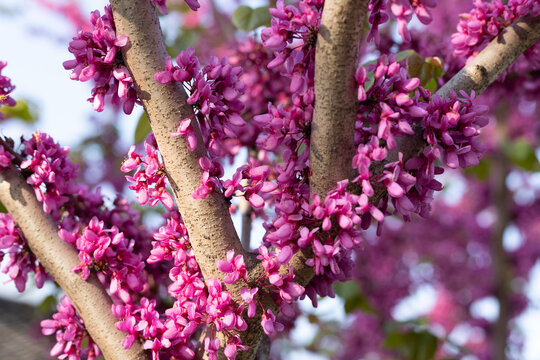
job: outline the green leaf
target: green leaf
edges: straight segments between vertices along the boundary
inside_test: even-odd
[[[402,354],[407,360],[429,360],[433,359],[438,347],[438,338],[426,330],[419,331],[411,330],[407,332],[403,332],[397,331],[393,331],[388,334],[384,344],[384,347],[395,350]]]
[[[428,63],[432,65],[433,69],[433,78],[438,79],[436,78],[440,78],[444,73],[444,70],[443,63],[442,59],[438,57],[430,57],[426,58],[426,63]]]
[[[510,160],[516,165],[524,169],[524,170],[531,171],[540,169],[540,164],[533,148],[525,139],[519,139],[511,143],[503,142],[503,150]]]
[[[401,333],[397,332],[393,332],[389,334],[388,334],[386,338],[384,343],[384,347],[389,348],[394,348],[398,349],[403,347],[401,346],[404,345],[406,341],[406,334]]]
[[[375,310],[372,308],[367,299],[361,292],[357,282],[353,281],[347,281],[349,282],[337,283],[334,284],[334,292],[338,295],[344,300],[345,304],[345,312],[350,313],[356,310],[359,310],[370,313],[375,313]]]
[[[39,304],[37,308],[40,313],[43,314],[48,314],[55,310],[56,305],[57,303],[56,299],[53,295],[49,295]]]
[[[1,203],[0,204],[0,213],[8,213],[8,212],[5,206]]]
[[[433,57],[423,58],[418,52],[407,56],[407,71],[411,77],[415,77],[420,79],[420,85],[428,89],[433,92],[437,87],[436,79],[441,77],[444,73],[443,62],[439,57]]]
[[[471,167],[465,169],[465,174],[474,176],[480,180],[484,181],[488,178],[491,170],[491,161],[489,158],[485,157],[480,160],[478,165]]]
[[[37,121],[38,115],[37,106],[29,100],[19,99],[14,107],[5,106],[0,109],[0,112],[3,113],[6,119],[12,118],[16,118],[28,123],[33,123]]]
[[[141,142],[146,139],[146,138],[151,131],[151,128],[149,120],[147,115],[145,111],[143,113],[139,119],[135,132],[134,137],[134,143],[137,144]]]
[[[261,26],[269,26],[270,24],[271,17],[268,6],[256,8],[254,9],[248,6],[241,6],[236,9],[232,15],[232,21],[235,26],[239,29],[247,32],[251,31]]]
[[[407,50],[406,50],[396,53],[396,61],[399,62],[411,56],[416,53],[415,50],[411,49]]]
[[[433,93],[435,92],[438,86],[437,81],[433,78],[423,87],[428,90],[429,90]]]
[[[365,82],[364,83],[365,91],[367,92],[373,85],[375,80],[374,78],[373,71],[369,71],[371,72],[367,72],[366,77],[367,78]]]
[[[433,359],[437,349],[438,345],[438,339],[434,335],[427,331],[424,331],[419,333],[415,333],[416,337],[416,347],[411,360],[428,360]]]
[[[417,77],[419,78],[421,74],[422,68],[425,62],[425,59],[420,54],[416,53],[408,57],[406,61],[406,65],[407,69],[408,72],[411,77]]]

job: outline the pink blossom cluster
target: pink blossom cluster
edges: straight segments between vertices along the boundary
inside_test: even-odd
[[[38,131],[33,134],[31,138],[23,142],[24,150],[24,154],[27,158],[20,163],[21,170],[30,172],[26,182],[33,187],[37,200],[43,203],[43,209],[47,214],[59,208],[68,201],[67,194],[74,192],[75,188],[73,181],[78,175],[77,168],[79,167],[68,157],[69,147],[62,147],[57,143],[47,134]]]
[[[10,96],[13,91],[15,87],[11,82],[10,78],[6,76],[1,74],[2,70],[7,66],[7,61],[0,61],[0,108],[3,106],[14,106],[17,102]],[[0,121],[5,117],[0,111]]]
[[[37,288],[41,288],[49,276],[39,261],[29,248],[22,234],[16,226],[11,214],[0,213],[0,262],[7,256],[7,260],[1,271],[7,274],[14,283],[19,292],[24,292],[29,273],[35,273],[34,280]]]
[[[477,215],[486,211],[493,211],[493,186],[468,177],[464,180],[470,190],[457,205],[449,206],[439,199],[434,201],[432,216],[429,222],[416,220],[410,223],[385,226],[379,238],[366,233],[365,240],[369,245],[369,251],[355,251],[357,262],[363,266],[355,271],[353,276],[366,299],[369,307],[384,322],[378,322],[379,326],[374,327],[364,311],[355,311],[341,333],[346,339],[338,357],[343,360],[352,354],[359,356],[370,353],[385,354],[383,345],[385,334],[384,325],[394,323],[393,311],[399,302],[414,293],[419,286],[429,284],[436,290],[436,300],[432,309],[427,311],[423,319],[444,338],[460,327],[466,326],[474,330],[462,350],[481,359],[489,359],[493,357],[492,341],[495,322],[473,315],[471,310],[477,301],[496,296],[497,287],[493,269],[493,233],[499,219],[488,225],[482,223]],[[518,228],[522,238],[522,244],[516,249],[505,251],[509,271],[515,281],[526,281],[540,254],[540,246],[536,240],[540,231],[538,224],[540,208],[537,195],[531,204],[520,205],[513,201],[508,204],[512,223]],[[524,311],[528,305],[523,288],[514,288],[509,296],[509,311],[513,319]],[[509,345],[516,346],[519,355],[521,337],[518,331],[513,331],[515,325],[510,325]],[[450,356],[450,348],[440,346],[436,359]]]
[[[149,234],[140,224],[138,213],[129,208],[129,204],[121,197],[114,200],[114,208],[110,209],[104,206],[103,196],[98,192],[93,194],[84,186],[73,183],[77,173],[77,166],[67,157],[69,149],[58,145],[51,137],[38,131],[28,140],[21,139],[23,146],[16,151],[14,141],[7,139],[1,139],[3,151],[1,155],[10,166],[20,171],[30,185],[34,187],[38,200],[44,203],[44,211],[49,212],[60,228],[59,236],[78,250],[81,263],[73,271],[80,271],[86,280],[92,271],[113,296],[116,301],[130,303],[138,300],[141,295],[149,289],[143,259],[149,252],[143,241]],[[9,215],[0,214],[0,247],[8,251],[0,251],[1,257],[9,255],[8,262],[3,270],[10,275],[19,291],[23,291],[29,272],[35,272],[35,281],[39,288],[49,277],[30,249]],[[69,303],[69,299],[65,298],[59,307],[60,315],[56,313],[55,322],[44,322],[44,334],[52,334],[57,330],[57,343],[51,351],[52,356],[71,357],[88,352],[89,358],[100,353],[90,339],[90,348],[82,352],[81,344],[88,337],[82,323]],[[149,267],[148,272],[152,274],[157,269]],[[88,226],[80,228],[85,222],[89,222]]]
[[[281,66],[268,68],[269,63],[273,60],[274,54],[272,50],[264,47],[260,42],[253,38],[249,38],[243,42],[240,42],[229,57],[230,65],[239,66],[244,70],[239,80],[246,84],[246,88],[245,92],[240,99],[245,105],[245,118],[250,119],[254,116],[267,112],[268,102],[279,104],[287,104],[290,102],[289,81],[279,73],[285,69]]]
[[[168,0],[151,0],[154,5],[158,8],[160,12],[164,15],[168,14],[168,10],[166,6],[166,1]],[[184,0],[191,10],[196,11],[200,8],[200,5],[198,0]]]
[[[398,32],[404,42],[411,42],[411,37],[407,27],[414,14],[421,23],[426,25],[432,22],[432,16],[428,8],[433,8],[437,6],[437,0],[371,0],[368,5],[369,17],[369,23],[372,25],[367,38],[368,41],[373,40],[378,44],[380,40],[378,28],[389,20],[390,16],[397,21]]]
[[[250,38],[245,41],[238,44],[234,50],[229,56],[230,63],[234,66],[239,66],[244,70],[239,80],[246,84],[246,88],[245,93],[241,95],[240,99],[245,105],[243,116],[246,121],[246,125],[238,130],[238,139],[228,139],[225,145],[232,148],[228,152],[234,154],[239,153],[237,149],[243,146],[250,148],[256,148],[256,140],[260,130],[256,122],[251,121],[253,117],[268,112],[268,102],[279,104],[289,104],[290,101],[289,80],[285,77],[281,75],[281,71],[285,70],[283,66],[268,68],[268,64],[273,60],[274,54],[272,50],[266,48],[259,42],[252,38]]]
[[[1,145],[0,146],[0,170],[3,168],[8,168],[12,163],[15,158],[15,155],[10,151],[13,147],[14,142],[10,139],[6,139],[4,140],[0,140]]]
[[[68,231],[78,231],[81,223],[88,223],[94,216],[105,222],[107,227],[115,226],[130,238],[139,240],[148,234],[140,224],[140,215],[134,210],[129,207],[129,203],[121,197],[117,197],[113,202],[113,208],[107,208],[104,203],[104,197],[99,190],[92,192],[85,186],[74,181],[77,175],[77,164],[71,161],[68,147],[62,147],[47,134],[36,131],[28,140],[22,139],[22,146],[16,150],[15,142],[9,138],[0,140],[1,147],[0,160],[6,167],[10,165],[21,172],[29,184],[33,186],[37,199],[44,203],[43,210],[50,213],[59,226]]]
[[[182,83],[189,95],[187,103],[194,107],[194,116],[198,121],[205,145],[212,159],[225,156],[227,147],[223,145],[228,138],[235,139],[246,123],[240,115],[244,108],[244,104],[239,99],[247,87],[238,79],[242,73],[241,67],[232,67],[224,56],[221,60],[216,57],[211,57],[209,64],[200,69],[199,60],[194,54],[194,48],[190,47],[178,55],[176,59],[178,66],[173,66],[170,56],[167,60],[166,70],[155,74],[156,81],[163,84],[174,81]],[[191,124],[192,118],[186,118],[181,121],[177,131],[171,135],[186,137],[189,149],[194,150],[198,144]]]
[[[296,314],[293,304],[298,298],[304,294],[304,288],[294,281],[293,267],[288,263],[292,259],[293,252],[290,247],[284,247],[279,251],[270,250],[262,244],[258,249],[258,258],[261,262],[264,272],[255,283],[248,282],[244,258],[240,255],[234,256],[234,250],[230,250],[227,254],[227,261],[217,261],[217,268],[228,275],[223,279],[225,283],[232,284],[241,280],[247,285],[241,288],[242,307],[248,305],[247,315],[250,319],[255,316],[258,306],[262,312],[261,325],[266,335],[273,335],[282,331],[285,327],[278,319],[271,309],[264,306],[264,297],[269,297],[277,305],[282,316],[293,318]],[[283,272],[283,267],[288,270]]]
[[[261,36],[263,45],[268,49],[274,51],[275,57],[268,65],[269,70],[284,65],[286,69],[285,73],[290,80],[290,93],[305,93],[312,85],[311,81],[314,75],[314,58],[316,41],[324,0],[301,0],[297,6],[291,4],[286,6],[283,0],[278,0],[275,8],[269,9],[272,16],[270,28],[263,29]]]
[[[128,153],[128,157],[123,163],[121,170],[124,172],[129,172],[136,169],[134,176],[126,176],[126,180],[135,184],[128,187],[135,191],[140,205],[148,204],[155,207],[160,201],[168,210],[172,210],[174,206],[174,201],[171,195],[167,190],[166,174],[163,162],[160,156],[155,137],[153,133],[150,133],[144,143],[144,147],[146,155],[142,156],[135,151],[136,147],[133,144]]]
[[[125,303],[131,303],[134,299],[138,298],[138,294],[144,291],[148,281],[143,271],[144,267],[141,254],[134,253],[134,242],[125,238],[123,233],[114,226],[110,229],[104,228],[104,221],[99,221],[97,217],[93,217],[86,228],[81,229],[79,233],[72,233],[63,229],[59,230],[59,236],[68,243],[74,245],[78,252],[80,264],[73,268],[72,272],[80,272],[82,280],[87,280],[92,272],[96,273],[103,285],[110,290],[111,294],[117,296]]]
[[[220,281],[211,277],[204,281],[188,240],[187,231],[179,214],[174,212],[154,236],[153,248],[147,262],[152,265],[161,262],[173,263],[169,270],[169,277],[172,282],[168,288],[168,293],[175,300],[174,305],[163,312],[156,311],[156,301],[142,297],[140,302],[113,306],[113,312],[120,321],[116,325],[119,330],[128,333],[122,344],[128,349],[138,339],[144,340],[144,348],[151,350],[154,358],[165,356],[175,356],[192,359],[195,355],[191,337],[200,327],[206,326],[205,350],[210,358],[216,359],[218,350],[222,347],[227,359],[235,359],[238,350],[248,349],[241,341],[239,331],[247,330],[247,324],[242,315],[247,306],[247,317],[253,317],[260,306],[262,313],[261,325],[267,334],[272,334],[283,329],[272,310],[263,306],[263,297],[270,297],[279,306],[281,313],[291,317],[296,314],[291,304],[302,295],[305,290],[295,282],[292,267],[288,264],[293,254],[289,247],[285,247],[278,252],[269,250],[264,246],[259,249],[260,257],[265,273],[254,283],[248,282],[245,262],[241,255],[235,255],[233,250],[229,251],[226,260],[217,262],[217,268],[227,274],[223,281],[229,285],[241,281],[245,284],[241,291],[241,299],[233,299],[230,293],[225,291]],[[226,343],[222,344],[216,336],[216,332],[222,332],[226,338]],[[288,267],[288,272],[281,271],[283,266]]]
[[[92,25],[92,31],[80,31],[69,44],[68,50],[76,57],[72,60],[65,61],[63,65],[66,70],[72,70],[71,79],[85,82],[94,79],[94,87],[88,100],[93,103],[94,110],[100,112],[104,109],[106,96],[110,98],[110,102],[116,106],[121,106],[126,114],[130,114],[135,104],[139,102],[133,84],[133,80],[123,61],[120,48],[126,45],[128,41],[127,35],[117,35],[110,6],[106,6],[103,15],[97,10],[91,13],[89,18]]]
[[[58,312],[53,315],[53,319],[49,319],[41,321],[42,333],[46,335],[56,334],[56,343],[50,352],[50,356],[60,359],[67,359],[72,360],[79,359],[83,356],[89,360],[95,359],[101,356],[100,350],[87,332],[82,319],[77,313],[70,300],[66,295],[61,300],[57,307]]]
[[[512,0],[505,2],[498,0],[475,0],[473,9],[468,13],[461,14],[461,19],[457,27],[457,32],[452,35],[452,44],[455,49],[454,54],[460,57],[464,57],[469,60],[476,56],[493,38],[499,34],[501,30],[508,26],[521,17],[529,14],[533,16],[540,14],[540,4],[534,0]],[[537,58],[536,65],[539,65],[540,59]]]
[[[479,130],[488,124],[488,119],[485,115],[489,110],[488,106],[472,103],[475,96],[474,92],[469,96],[461,90],[459,98],[454,92],[447,98],[443,99],[436,95],[432,97],[426,109],[428,115],[421,121],[426,129],[424,135],[431,146],[425,149],[424,153],[431,161],[442,152],[446,165],[451,168],[477,166],[484,148],[478,138]]]
[[[165,355],[192,359],[195,355],[190,337],[201,327],[206,326],[205,348],[210,358],[215,359],[222,344],[216,336],[216,332],[223,332],[227,339],[224,349],[227,358],[234,359],[237,351],[247,349],[242,345],[238,331],[247,330],[247,324],[242,316],[244,305],[236,301],[229,292],[224,290],[220,281],[213,278],[204,280],[201,273],[188,240],[186,228],[178,213],[172,213],[166,225],[162,226],[154,236],[153,248],[147,262],[152,265],[161,262],[172,262],[172,267],[169,267],[169,277],[172,282],[168,288],[168,293],[175,301],[173,306],[160,313],[155,309],[156,301],[142,298],[139,305],[135,304],[113,306],[113,312],[117,318],[122,319],[117,324],[118,329],[128,334],[123,343],[126,348],[130,347],[136,339],[146,339],[144,347],[151,350],[155,359]],[[243,261],[236,259],[235,271],[246,272]]]
[[[237,192],[243,192],[243,196],[247,199],[252,207],[259,210],[265,206],[265,201],[264,197],[269,197],[264,194],[268,194],[276,190],[277,184],[274,182],[265,181],[268,177],[270,173],[270,166],[265,165],[254,167],[250,165],[243,165],[237,169],[231,180],[227,180],[223,182],[224,194],[227,197],[231,197]]]
[[[250,166],[238,170],[233,179],[223,183],[220,179],[223,174],[223,169],[220,162],[223,157],[235,155],[238,151],[238,138],[242,137],[248,126],[240,115],[245,106],[240,99],[247,86],[239,80],[243,70],[239,67],[232,67],[225,58],[219,59],[212,57],[209,65],[204,66],[201,71],[198,59],[193,55],[194,49],[188,48],[177,56],[176,61],[178,65],[173,66],[171,58],[167,59],[167,70],[156,74],[156,82],[165,83],[173,81],[182,82],[189,95],[188,103],[194,106],[194,116],[197,120],[207,149],[210,157],[204,157],[199,160],[203,173],[201,185],[193,194],[194,198],[205,198],[211,191],[224,189],[230,197],[237,191],[243,192],[245,197],[260,208],[264,205],[263,200],[259,193],[267,193],[273,191],[276,187],[263,180],[268,175],[269,170],[254,169]],[[192,123],[193,118],[187,118],[182,120],[176,132],[171,136],[185,136],[189,150],[194,150],[197,145],[197,140]],[[247,188],[239,183],[244,179],[250,184]]]
[[[271,287],[266,289],[270,294],[279,308],[281,315],[292,318],[296,315],[292,304],[299,298],[304,295],[305,289],[300,285],[294,281],[293,267],[289,263],[294,253],[290,247],[285,246],[277,251],[269,250],[266,246],[262,245],[258,248],[259,255],[256,257],[261,260],[262,266],[265,271],[264,275]],[[272,311],[268,309],[263,312],[263,319],[261,324],[266,334],[270,335],[279,330],[284,326],[277,322]],[[248,294],[245,294],[244,299],[247,303],[248,298]],[[253,288],[251,288],[249,296],[253,296]],[[259,296],[264,293],[261,288]],[[281,270],[284,266],[286,271]]]
[[[0,158],[4,167],[10,165],[20,171],[30,185],[32,185],[39,201],[43,202],[43,210],[51,214],[61,229],[61,233],[69,234],[79,231],[80,223],[87,223],[95,216],[105,222],[106,226],[119,229],[131,239],[137,239],[136,252],[147,251],[141,241],[148,233],[139,225],[139,215],[131,209],[123,198],[117,198],[114,202],[114,209],[109,209],[104,206],[103,196],[99,192],[95,193],[90,192],[87,187],[72,182],[77,174],[76,166],[67,156],[69,151],[68,147],[61,147],[48,135],[38,131],[28,140],[22,139],[23,146],[16,151],[14,143],[11,139],[2,139]],[[7,233],[1,249],[9,249],[2,252],[2,256],[9,254],[9,262],[4,269],[14,280],[18,290],[23,292],[28,272],[36,272],[35,279],[39,288],[48,277],[43,268],[36,259],[25,240],[15,227],[12,218],[4,218],[1,227]],[[122,245],[120,253],[128,251],[128,245]],[[109,285],[111,280],[104,277],[100,280]],[[123,270],[113,276],[120,276],[129,270]],[[141,267],[132,261],[133,269]],[[123,255],[128,261],[133,258],[123,253]],[[75,246],[75,242],[71,236],[71,243]],[[133,247],[135,243],[130,243],[129,248]],[[107,250],[110,257],[110,250]]]
[[[396,213],[402,215],[406,220],[414,212],[426,217],[429,210],[429,204],[433,192],[442,189],[441,183],[434,179],[435,175],[442,173],[443,169],[436,166],[435,161],[442,157],[447,165],[454,168],[458,166],[467,167],[477,164],[483,150],[477,139],[480,129],[487,124],[487,119],[484,115],[487,110],[485,106],[472,104],[475,95],[458,97],[454,94],[444,100],[437,96],[432,97],[430,92],[420,87],[418,78],[410,78],[405,68],[392,55],[388,58],[382,56],[377,62],[367,67],[358,69],[356,78],[359,85],[358,97],[361,102],[359,110],[355,140],[358,146],[356,155],[353,160],[353,167],[357,169],[359,174],[353,181],[361,184],[363,194],[371,198],[382,185],[392,201]],[[429,145],[421,154],[412,154],[409,159],[404,159],[402,153],[398,153],[397,159],[388,162],[389,152],[397,150],[396,138],[413,135],[420,124],[424,127],[423,135]],[[384,170],[376,179],[371,176],[371,165],[384,164]],[[365,88],[368,78],[367,73],[372,71],[373,83],[366,92]],[[388,206],[381,202],[378,206],[384,213]],[[379,222],[382,214],[378,214]],[[386,202],[386,197],[381,201]]]

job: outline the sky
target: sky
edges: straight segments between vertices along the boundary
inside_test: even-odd
[[[63,69],[62,62],[71,58],[71,54],[67,50],[67,43],[74,32],[73,26],[59,16],[49,13],[35,4],[33,0],[1,0],[0,7],[0,30],[0,60],[6,60],[9,64],[3,71],[3,75],[8,75],[17,87],[13,95],[18,99],[31,99],[39,108],[40,119],[37,124],[27,125],[11,123],[0,129],[2,135],[18,138],[21,134],[30,135],[37,127],[52,135],[55,140],[65,145],[74,146],[85,136],[95,130],[95,125],[89,119],[91,114],[98,117],[108,115],[94,113],[90,104],[86,100],[89,95],[90,85],[69,80],[69,72]],[[524,360],[540,360],[540,343],[537,338],[540,334],[540,265],[533,270],[533,280],[529,286],[528,293],[534,306],[518,319],[518,323],[526,338],[524,354]],[[426,286],[396,308],[396,317],[405,321],[409,316],[427,313],[434,302],[434,291]],[[39,302],[51,292],[52,286],[40,291],[32,290],[19,295],[11,283],[0,285],[0,296],[35,304]],[[119,122],[122,135],[121,140],[127,147],[132,139],[138,116],[142,110],[139,106],[132,117],[125,117]],[[341,300],[322,301],[319,311],[329,318],[341,320],[345,317]],[[308,342],[314,332],[305,318],[299,320],[297,329],[293,332],[293,336],[299,344]],[[497,308],[488,298],[485,303],[479,305],[479,311],[487,317],[496,316]],[[102,9],[107,2],[103,0],[84,0],[83,5],[88,14],[93,9]],[[290,358],[301,359],[315,359],[314,355],[299,351],[293,354]],[[6,282],[8,277],[0,273],[0,283]],[[311,306],[304,302],[301,307],[307,309]]]

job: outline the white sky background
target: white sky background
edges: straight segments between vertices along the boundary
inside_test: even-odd
[[[0,7],[15,10],[13,14],[6,16],[0,14],[0,60],[6,60],[9,64],[3,71],[3,75],[8,75],[16,86],[14,94],[15,99],[25,98],[36,102],[39,108],[40,118],[38,124],[26,125],[10,122],[7,126],[0,129],[1,134],[18,139],[21,134],[30,135],[36,127],[49,134],[63,145],[74,146],[85,136],[96,128],[89,119],[89,115],[107,116],[93,112],[91,104],[86,101],[90,93],[90,85],[69,80],[69,72],[63,69],[62,62],[73,57],[67,50],[67,43],[74,32],[72,25],[57,15],[51,13],[36,5],[33,0],[0,0]],[[536,360],[540,358],[540,268],[537,264],[528,293],[533,305],[519,320],[519,325],[526,337],[524,359],[529,360]],[[403,319],[428,312],[433,303],[433,292],[428,288],[400,304],[395,315]],[[40,291],[32,290],[20,295],[11,283],[2,284],[10,279],[4,274],[0,274],[0,296],[36,304],[49,294],[52,287]],[[122,134],[122,142],[127,146],[131,141],[141,107],[137,107],[133,115],[122,119],[119,123]],[[337,300],[322,301],[322,313],[337,319],[344,319],[344,314],[341,302]],[[308,322],[300,320],[293,336],[300,344],[309,342],[308,338],[313,335]],[[107,1],[103,0],[84,0],[84,7],[87,13],[95,9],[102,10]],[[296,359],[315,359],[314,355],[303,352],[295,352],[289,357]],[[302,308],[310,307],[303,303]],[[486,307],[489,314],[489,303]]]

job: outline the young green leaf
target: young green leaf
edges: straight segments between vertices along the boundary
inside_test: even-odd
[[[151,130],[150,122],[149,121],[146,112],[143,112],[143,113],[139,119],[135,132],[134,137],[134,143],[137,144],[141,142],[147,137]]]
[[[251,31],[261,26],[269,26],[270,24],[271,17],[268,6],[256,8],[254,9],[248,6],[241,6],[236,9],[232,15],[232,21],[235,26],[239,29],[247,32]]]
[[[33,123],[37,121],[38,117],[37,105],[28,100],[23,100],[19,99],[14,107],[6,106],[0,108],[0,112],[4,114],[4,119],[16,118],[28,123]]]

